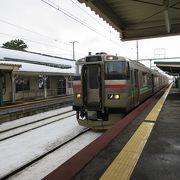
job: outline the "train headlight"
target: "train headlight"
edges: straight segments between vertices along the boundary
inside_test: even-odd
[[[120,94],[108,94],[108,99],[112,100],[116,100],[120,99]]]
[[[115,94],[114,97],[115,101],[116,100],[120,99],[120,95],[119,94]]]
[[[79,93],[77,93],[76,96],[77,99],[80,99],[81,98],[81,94]]]

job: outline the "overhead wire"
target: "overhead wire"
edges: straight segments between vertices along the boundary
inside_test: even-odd
[[[54,38],[50,36],[45,35],[35,31],[29,29],[15,24],[9,22],[4,20],[0,19],[0,22],[4,23],[17,28],[20,29],[22,29],[26,31],[30,32],[34,34],[41,35],[39,36],[45,37],[49,39],[51,39],[56,42],[59,42],[60,44],[64,44],[69,46],[70,48],[71,44],[70,43],[66,43]],[[46,43],[43,43],[36,41],[31,40],[26,38],[27,39],[23,38],[22,39],[35,43],[41,44],[46,46],[53,47],[66,51],[70,51],[68,50],[63,49],[65,48],[60,48],[50,45]],[[16,36],[5,33],[0,33],[1,34],[3,35],[15,37]],[[78,52],[78,53],[82,54],[79,52]],[[22,37],[17,37],[20,38]]]
[[[63,54],[68,55],[72,55],[72,52],[71,54],[70,50],[59,48],[59,47],[48,44],[42,43],[37,41],[31,40],[27,38],[21,37],[14,35],[9,34],[0,32],[0,36],[1,35],[12,37],[16,37],[15,38],[24,40],[29,42],[43,45],[48,47],[52,47],[58,49],[59,50],[63,50],[65,52],[70,52],[68,53],[60,53],[62,54],[57,53],[60,55],[65,55]],[[81,52],[77,52],[80,54],[85,55]]]
[[[105,29],[107,29],[105,30],[109,33],[110,33],[112,32],[108,30],[105,25],[102,24],[95,18],[86,11],[75,2],[72,0],[68,0],[70,1],[80,9],[90,17],[94,20]],[[128,47],[130,50],[129,44]],[[113,38],[118,38],[116,37],[115,37]]]
[[[31,40],[27,38],[21,37],[14,35],[9,34],[0,32],[1,36],[2,35],[18,38],[16,39],[22,39],[33,43],[40,44],[46,46],[55,48],[63,50],[64,51],[68,51],[65,49],[63,49],[59,47],[44,43],[37,41]]]
[[[58,6],[53,2],[49,0],[45,1],[46,0],[40,0],[43,2],[55,9],[59,11],[68,17],[74,20],[82,25],[87,27],[93,31],[97,33],[100,33],[96,31],[96,30],[89,26],[85,23],[79,19],[77,18],[73,15],[67,11],[62,8],[61,8]],[[51,3],[46,2],[48,1]]]
[[[114,41],[109,38],[100,32],[93,28],[83,21],[72,14],[66,10],[62,8],[58,7],[60,6],[56,4],[50,0],[44,1],[46,0],[40,0],[55,9],[59,11],[70,18],[86,27],[93,31],[104,38],[119,46],[121,46],[120,43]],[[13,26],[17,28],[22,29],[31,33],[39,35],[43,37],[45,37],[59,43],[65,44],[70,46],[71,45],[67,43],[53,37],[46,35],[40,33],[29,29],[25,27],[11,23],[7,21],[0,19],[0,22]],[[70,51],[60,48],[56,46],[50,45],[46,43],[42,43],[37,41],[31,40],[27,38],[21,38],[23,39],[33,43],[41,44],[46,46],[55,48],[60,49],[62,49],[64,51]],[[99,24],[105,27],[105,26],[101,24],[93,17],[83,9],[76,3],[71,0],[70,1],[87,14]],[[0,33],[0,34],[13,37],[17,37],[17,36],[6,34],[8,33]],[[49,1],[50,3],[46,2]],[[80,54],[82,54],[81,52]]]
[[[86,11],[80,6],[75,2],[72,0],[68,0],[70,1],[77,7],[80,9],[92,19],[102,27],[103,27],[104,31],[105,30],[112,35],[112,33],[109,29],[108,30],[106,26],[101,23],[99,22],[101,21],[99,21],[94,17]],[[113,38],[118,38],[116,37],[115,37]]]
[[[34,31],[24,27],[14,24],[4,20],[0,19],[0,22],[13,26],[17,28],[22,29],[24,30],[32,33],[35,34],[45,37],[49,39],[52,39],[53,41],[61,43],[66,45],[70,45],[70,44],[59,40],[59,39],[54,38],[47,35],[42,34],[38,32]]]
[[[76,3],[72,0],[70,0],[72,3],[80,9],[91,18],[95,21],[101,26],[109,32],[109,31],[106,26],[102,24],[95,18],[86,11]]]
[[[116,42],[111,40],[103,34],[99,32],[95,29],[90,26],[89,25],[78,18],[76,17],[72,14],[66,10],[62,8],[58,7],[60,6],[50,0],[41,0],[42,2],[57,10],[65,15],[70,18],[84,26],[93,31],[96,33],[109,41],[110,41],[115,44],[119,46],[120,46],[120,44]]]

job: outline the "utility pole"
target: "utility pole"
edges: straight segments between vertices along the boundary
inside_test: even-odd
[[[73,60],[75,60],[75,49],[74,44],[79,42],[77,41],[71,41],[73,42],[69,42],[73,44]]]
[[[69,43],[72,43],[73,47],[73,60],[75,60],[75,49],[74,44],[79,42],[77,41],[73,41]],[[79,70],[78,66],[76,66],[76,74],[78,74]]]
[[[137,54],[137,62],[139,59],[139,48],[138,39],[136,42]]]

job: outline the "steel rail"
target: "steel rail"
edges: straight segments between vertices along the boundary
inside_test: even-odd
[[[1,180],[5,180],[9,178],[23,170],[28,167],[34,163],[35,163],[42,159],[46,156],[47,156],[55,151],[59,149],[65,145],[69,143],[73,140],[89,131],[91,129],[87,128],[89,129],[85,129],[81,132],[75,136],[63,143],[59,145],[45,153],[36,158],[24,165],[23,165],[20,167],[9,173],[2,177],[1,176]]]
[[[75,114],[73,114],[59,119],[57,120],[52,121],[38,126],[33,128],[31,128],[27,130],[14,134],[4,138],[0,139],[0,142],[14,137],[25,133],[39,128],[53,123],[57,122],[69,117],[75,116]]]
[[[54,115],[39,119],[35,121],[24,124],[17,126],[6,129],[1,131],[0,129],[0,134],[6,132],[10,131],[11,130],[12,130],[25,126],[39,122],[47,119],[55,117],[61,115],[68,113],[73,111],[74,110],[70,110],[68,111]]]

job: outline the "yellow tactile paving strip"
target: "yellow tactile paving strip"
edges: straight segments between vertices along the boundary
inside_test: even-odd
[[[110,180],[110,179],[114,180],[119,179],[117,180],[124,179],[129,179],[130,176],[135,166],[144,147],[147,140],[154,125],[154,123],[144,122],[143,122],[125,146],[120,153],[109,167],[107,170],[100,179],[101,180]]]
[[[139,127],[131,138],[124,147],[119,154],[105,172],[101,177],[100,180],[111,180],[109,179],[116,180],[128,180],[130,177],[134,169],[135,165],[136,165],[145,145],[150,134],[153,128],[155,122],[163,105],[171,87],[171,85],[166,91],[164,94],[156,104],[145,120],[149,122],[144,121]]]
[[[156,104],[149,114],[148,115],[145,120],[146,121],[150,121],[155,122],[159,114],[164,103],[167,96],[172,85],[170,86],[169,87],[160,99]]]

